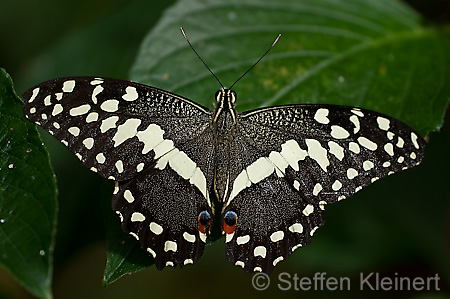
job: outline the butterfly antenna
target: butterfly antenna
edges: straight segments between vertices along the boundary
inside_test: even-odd
[[[188,39],[187,36],[184,31],[182,27],[180,27],[180,29],[184,37],[191,48],[200,60],[205,66],[209,71],[216,79],[221,86],[223,89],[224,87],[220,80],[219,79],[212,71],[200,56],[194,48]]]
[[[276,37],[275,41],[272,44],[267,50],[252,66],[242,75],[231,85],[229,89],[230,89],[242,78],[256,65],[261,61],[274,46],[277,42],[281,36],[281,34],[280,34]]]

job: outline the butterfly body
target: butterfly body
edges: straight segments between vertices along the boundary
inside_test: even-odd
[[[113,192],[112,206],[121,220],[123,230],[136,238],[141,247],[154,257],[157,268],[196,263],[203,254],[205,243],[213,227],[225,234],[227,257],[230,262],[249,271],[271,272],[278,263],[286,259],[298,248],[308,245],[317,229],[322,226],[325,206],[348,197],[381,178],[419,164],[423,156],[424,140],[410,128],[401,122],[380,113],[352,107],[327,105],[290,105],[257,109],[241,113],[236,112],[236,94],[227,88],[216,92],[216,109],[212,111],[194,102],[166,91],[137,83],[113,79],[86,77],[56,79],[42,83],[24,93],[26,117],[48,131],[68,147],[86,167],[106,178],[117,181]]]

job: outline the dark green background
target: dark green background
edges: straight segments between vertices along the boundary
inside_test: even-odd
[[[309,247],[298,251],[289,261],[280,264],[272,277],[275,282],[278,273],[285,272],[311,277],[317,272],[327,272],[327,276],[355,278],[353,292],[329,293],[325,295],[362,295],[356,289],[359,273],[380,272],[383,276],[406,275],[411,277],[434,275],[437,271],[441,277],[441,287],[449,297],[450,277],[450,197],[447,187],[450,182],[450,130],[447,121],[440,133],[433,133],[426,154],[426,159],[421,167],[387,179],[383,187],[375,184],[348,201],[327,208],[326,224],[317,234]],[[58,178],[60,213],[55,251],[54,294],[56,298],[119,298],[132,295],[139,299],[165,295],[240,297],[244,295],[272,296],[321,297],[323,292],[280,292],[273,286],[263,293],[256,292],[251,286],[251,276],[228,264],[225,258],[223,241],[219,241],[207,247],[200,264],[182,269],[167,269],[161,272],[152,267],[134,275],[125,277],[105,289],[100,286],[105,262],[105,235],[101,205],[110,200],[112,185],[84,168],[65,148],[46,134],[42,134],[51,153],[53,166]],[[10,73],[19,94],[34,84],[51,78],[76,75],[86,75],[127,78],[143,37],[158,21],[162,13],[174,1],[45,1],[1,1],[0,6],[0,65]],[[427,24],[434,25],[449,22],[450,6],[448,1],[430,1],[410,0],[412,4],[424,15]],[[26,298],[30,296],[2,269],[0,275],[0,296]],[[364,296],[419,297],[426,295],[418,293],[384,293],[368,292]],[[430,219],[429,226],[412,228],[421,216]],[[417,186],[413,191],[401,188],[406,180],[408,187]],[[356,228],[349,232],[344,229],[350,222]],[[387,185],[392,194],[381,194]],[[188,63],[199,63],[194,58]],[[432,172],[433,176],[421,177]],[[397,205],[404,205],[399,208],[390,208]],[[182,36],[172,36],[176,40]],[[403,211],[394,214],[390,211]],[[362,254],[355,255],[360,249]],[[263,50],[267,45],[260,45]]]

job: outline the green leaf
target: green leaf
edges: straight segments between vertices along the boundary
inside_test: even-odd
[[[36,296],[44,298],[51,298],[51,286],[53,267],[52,261],[56,223],[57,206],[55,178],[49,162],[48,154],[41,141],[34,125],[24,118],[22,110],[23,104],[14,91],[12,80],[4,70],[0,68],[0,204],[0,263],[22,284],[32,293]]]
[[[111,201],[110,198],[103,202],[103,212],[106,228],[107,226],[107,239],[108,243],[107,258],[107,262],[104,273],[103,280],[103,285],[107,286],[115,281],[124,275],[134,273],[154,264],[154,259],[149,256],[146,252],[142,250],[134,238],[122,231],[120,223],[116,214],[111,210]]]
[[[286,104],[323,103],[356,106],[385,113],[405,122],[424,135],[441,127],[450,94],[450,53],[449,39],[441,35],[439,28],[425,28],[419,15],[399,1],[389,0],[367,1],[363,0],[265,1],[243,0],[221,1],[184,0],[167,10],[159,23],[146,37],[130,74],[131,80],[169,90],[212,108],[215,92],[220,86],[191,50],[179,31],[179,25],[183,26],[195,49],[225,85],[229,86],[259,58],[280,32],[283,36],[267,56],[233,88],[238,94],[237,108],[241,111],[260,107]],[[120,265],[127,263],[134,264],[133,272],[144,264],[144,259],[137,263],[123,254],[123,263],[108,264],[105,273],[105,277],[113,276],[109,272],[120,271],[123,275],[128,271]]]
[[[385,113],[405,122],[423,134],[437,129],[441,126],[450,91],[449,78],[450,47],[448,39],[440,35],[437,30],[423,27],[418,15],[399,1],[386,0],[374,1],[352,0],[333,1],[329,0],[307,1],[286,0],[274,2],[270,1],[237,0],[231,1],[209,1],[189,0],[180,2],[165,13],[164,17],[145,39],[130,75],[132,80],[152,85],[180,94],[204,105],[212,107],[215,91],[220,87],[191,50],[179,31],[179,26],[182,25],[196,50],[224,84],[229,86],[258,59],[280,32],[282,37],[268,55],[234,87],[238,96],[237,109],[243,111],[259,107],[287,104],[322,103],[356,106]]]

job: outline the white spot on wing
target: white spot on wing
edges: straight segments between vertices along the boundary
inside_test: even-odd
[[[92,112],[88,114],[86,118],[86,122],[88,123],[97,121],[98,119],[98,113],[96,112]]]
[[[119,184],[116,180],[115,183],[113,193],[114,195],[118,193],[119,191]]]
[[[156,255],[155,251],[150,248],[147,248],[147,252],[151,254],[154,259],[156,256]]]
[[[122,96],[123,99],[127,101],[133,101],[137,99],[138,98],[138,94],[135,87],[129,86],[126,89],[126,94]]]
[[[360,148],[358,144],[354,142],[350,142],[349,145],[349,150],[356,154],[359,154],[360,152]]]
[[[383,130],[387,131],[390,127],[390,121],[387,119],[383,117],[377,117],[377,119],[378,127],[382,130]]]
[[[124,197],[127,202],[130,203],[134,202],[135,199],[134,198],[131,192],[132,191],[126,190],[124,192]]]
[[[164,247],[164,251],[166,252],[171,251],[176,252],[177,250],[177,243],[173,241],[168,240],[168,241],[165,242]]]
[[[331,136],[336,139],[344,139],[349,137],[350,135],[348,132],[348,131],[341,127],[336,125],[332,125],[334,126],[331,126]]]
[[[123,168],[123,164],[122,160],[118,160],[115,164],[116,170],[117,168],[118,173],[122,173],[124,169]]]
[[[332,188],[335,192],[336,191],[340,190],[341,186],[342,188],[342,183],[338,180],[337,180],[333,183]]]
[[[384,145],[384,149],[390,156],[394,156],[393,145],[390,143],[388,143]]]
[[[319,227],[317,226],[313,228],[310,233],[310,236],[313,236],[316,231]]]
[[[72,92],[75,86],[75,80],[69,80],[65,82],[64,81],[62,91],[65,92]]]
[[[50,106],[51,104],[51,95],[49,95],[45,97],[44,100],[44,105],[46,106]]]
[[[272,233],[270,237],[271,241],[273,242],[277,242],[283,239],[284,237],[284,232],[282,231],[277,231],[273,233]]]
[[[30,98],[28,102],[30,103],[34,101],[38,94],[40,89],[38,86],[37,88],[33,89],[31,98]]]
[[[139,163],[136,168],[137,172],[141,172],[143,169],[145,165],[144,163]]]
[[[269,162],[267,158],[263,157],[262,157],[257,160],[247,167],[247,172],[249,180],[254,184],[259,182],[272,174],[275,169],[274,168],[273,164]]]
[[[195,235],[190,234],[186,232],[184,232],[183,235],[183,237],[187,242],[194,243],[196,239]]]
[[[415,148],[418,149],[419,149],[419,145],[417,141],[418,140],[418,136],[413,132],[411,132],[411,139]]]
[[[310,216],[309,215],[314,212],[314,206],[310,204],[309,204],[303,209],[302,213],[306,216]]]
[[[387,133],[387,137],[390,141],[391,140],[394,138],[395,134],[389,131]]]
[[[341,162],[344,157],[344,150],[340,145],[333,141],[329,141],[328,144],[329,148],[330,148],[329,152],[335,156],[337,157]]]
[[[116,127],[116,122],[118,121],[119,117],[117,116],[112,116],[103,120],[100,127],[101,133],[104,133],[110,129]]]
[[[294,233],[302,233],[303,231],[303,225],[299,223],[295,223],[288,228],[289,230],[290,231]]]
[[[132,138],[132,137],[136,136],[138,127],[141,123],[141,121],[142,120],[138,119],[131,118],[126,120],[123,124],[118,126],[117,131],[113,138],[112,139],[114,142],[114,147],[116,147],[128,139]]]
[[[58,104],[55,105],[52,112],[52,115],[55,116],[62,112],[63,110],[63,109],[62,105],[58,103]]]
[[[144,147],[142,151],[142,154],[146,154],[151,150],[153,149],[164,140],[163,137],[164,132],[158,125],[154,124],[150,124],[144,131],[139,131],[136,135],[140,141],[144,143]]]
[[[317,162],[322,169],[326,172],[327,172],[327,166],[329,165],[329,161],[327,157],[327,153],[326,149],[321,146],[320,142],[314,139],[306,139],[305,141],[308,148],[308,155]]]
[[[300,183],[296,180],[295,179],[293,185],[295,189],[299,191],[300,185]]]
[[[304,160],[307,155],[307,153],[305,150],[301,149],[297,142],[294,140],[289,140],[282,144],[282,149],[280,153],[283,157],[294,170],[298,171],[299,167],[298,163],[300,160]]]
[[[322,185],[319,183],[317,183],[314,187],[313,191],[313,195],[316,196],[317,196],[322,189]]]
[[[363,168],[366,172],[367,171],[373,168],[374,167],[374,163],[368,160],[367,160],[363,162]]]
[[[163,231],[163,227],[160,225],[154,222],[151,222],[149,226],[149,227],[151,231],[152,232],[157,235],[160,235]]]
[[[94,139],[92,138],[85,138],[87,139],[83,140],[83,145],[88,149],[92,149],[92,148],[94,144]]]
[[[80,129],[77,127],[70,127],[68,130],[68,132],[72,134],[72,135],[76,137],[79,136],[80,132]]]
[[[192,259],[185,259],[183,263],[184,265],[193,264],[194,263]]]
[[[69,112],[71,116],[77,116],[86,114],[91,108],[92,107],[88,104],[86,104],[70,109],[70,111]]]
[[[291,251],[293,252],[297,249],[303,246],[301,245],[303,244],[298,244],[294,246],[293,246]]]
[[[246,236],[241,236],[236,239],[236,243],[239,245],[242,245],[248,243],[250,239],[250,236],[248,235],[244,235]]]
[[[189,179],[194,173],[196,166],[196,165],[184,152],[180,151],[178,153],[170,158],[169,163],[170,167],[175,171],[182,177],[185,179]]]
[[[267,257],[266,256],[266,248],[263,246],[258,246],[256,247],[255,247],[254,251],[254,255],[255,257],[260,256],[263,258]]]
[[[350,180],[351,179],[355,178],[358,174],[358,173],[355,169],[351,168],[350,167],[347,171],[347,176]]]
[[[111,99],[102,103],[100,107],[103,111],[108,112],[115,112],[119,109],[118,108],[119,101],[115,99]]]
[[[329,113],[329,110],[324,108],[321,108],[317,110],[315,114],[314,119],[318,122],[322,124],[327,124],[329,123],[329,119],[327,117]]]
[[[360,117],[364,117],[363,111],[362,113],[360,110],[359,110],[355,108],[351,110],[351,112]]]
[[[285,170],[288,166],[289,165],[288,163],[279,152],[273,151],[269,154],[269,155],[268,159],[274,164],[276,173],[278,177],[284,177]]]
[[[104,82],[102,78],[96,78],[90,82],[91,85],[95,85],[102,84]]]
[[[235,233],[234,232],[230,234],[226,234],[226,241],[225,242],[227,243],[231,241],[232,241],[233,238]]]
[[[372,151],[375,151],[377,148],[377,144],[373,142],[365,137],[358,137],[358,139],[357,140],[360,145]]]
[[[282,256],[280,256],[273,261],[273,266],[275,266],[280,262],[284,260],[284,257]]]
[[[101,85],[97,85],[94,89],[92,93],[92,94],[91,98],[93,103],[96,104],[97,104],[98,101],[97,96],[97,95],[101,93],[104,89]],[[91,83],[92,85],[92,82]]]
[[[145,221],[146,217],[141,213],[137,212],[134,212],[131,217],[131,221],[134,222],[140,222]]]
[[[103,153],[100,153],[96,155],[96,159],[98,163],[103,164],[106,160],[106,159]]]
[[[355,135],[358,131],[359,133],[360,128],[360,124],[359,119],[356,115],[352,115],[351,117],[350,115],[350,120],[354,125],[355,126],[354,131]]]
[[[159,169],[158,165],[161,160],[161,162],[165,161],[166,164],[168,160],[169,160],[171,156],[175,155],[179,150],[175,148],[174,147],[173,141],[167,139],[162,142],[156,146],[153,150],[155,152],[155,156],[154,158],[156,159],[165,155],[164,157],[159,160],[157,166]],[[170,151],[172,155],[167,155]]]

